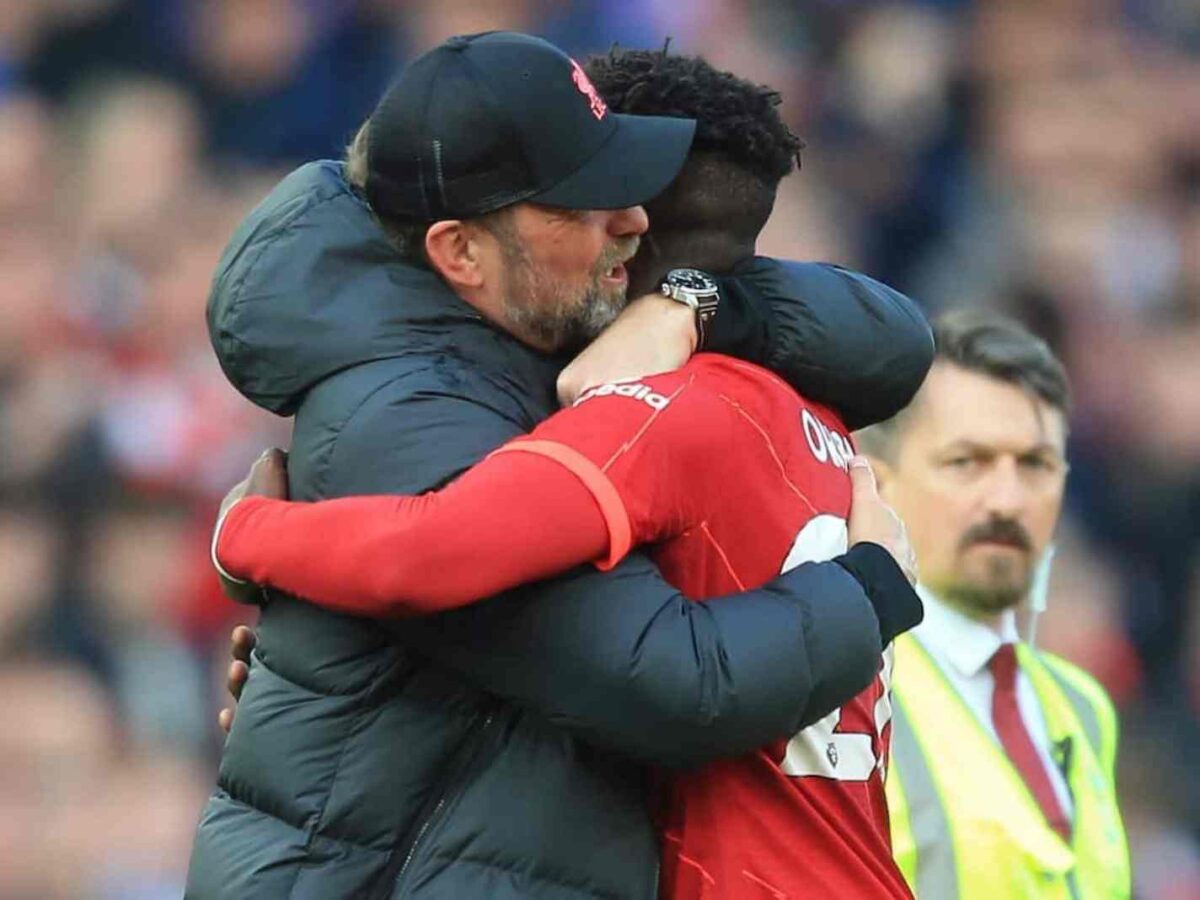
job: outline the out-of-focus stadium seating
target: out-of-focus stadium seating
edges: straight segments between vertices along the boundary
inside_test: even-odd
[[[194,820],[211,781],[220,740],[215,724],[230,625],[253,614],[220,600],[206,557],[208,530],[218,499],[266,444],[287,443],[287,424],[251,407],[226,384],[208,347],[202,311],[215,259],[236,222],[294,162],[337,154],[400,61],[450,34],[504,26],[543,34],[580,56],[620,44],[690,52],[782,90],[788,119],[808,143],[802,173],[786,182],[761,252],[851,264],[906,290],[933,312],[955,304],[1009,309],[1047,336],[1068,362],[1076,393],[1068,510],[1040,642],[1093,670],[1115,694],[1125,719],[1121,783],[1140,897],[1200,897],[1200,654],[1200,17],[1194,5],[1164,0],[932,0],[902,2],[683,0],[7,0],[0,23],[0,678],[7,713],[0,742],[0,897],[179,897]]]

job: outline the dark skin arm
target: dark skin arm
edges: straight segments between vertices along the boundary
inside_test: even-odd
[[[218,715],[218,724],[223,731],[228,733],[232,727],[236,706],[249,675],[249,667],[250,655],[256,644],[255,632],[248,626],[240,625],[235,627],[231,635],[230,651],[232,660],[227,671],[227,688],[234,701],[234,706],[222,708]]]

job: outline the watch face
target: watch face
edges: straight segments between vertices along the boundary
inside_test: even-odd
[[[667,282],[673,286],[679,287],[697,293],[709,293],[717,290],[716,282],[706,273],[696,269],[676,269],[670,271],[666,277]]]

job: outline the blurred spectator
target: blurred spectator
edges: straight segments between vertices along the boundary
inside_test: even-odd
[[[72,898],[176,898],[181,895],[196,811],[205,796],[208,779],[203,769],[166,757],[145,757],[122,741],[118,720],[106,697],[85,673],[36,663],[0,665],[0,691],[6,698],[7,724],[0,734],[0,847],[4,847],[4,865],[0,867],[0,895],[14,900]]]
[[[58,537],[53,521],[35,510],[27,510],[20,507],[0,508],[0,661],[38,654],[38,639],[37,626],[50,604]]]
[[[97,523],[86,574],[98,604],[102,625],[109,635],[113,690],[128,737],[144,748],[159,748],[197,757],[207,748],[208,722],[207,682],[178,628],[179,608],[188,587],[186,567],[180,564],[189,557],[189,542],[195,539],[186,513],[157,505],[149,508],[129,508],[106,516]],[[153,671],[152,681],[144,676]]]
[[[276,163],[336,154],[372,107],[379,89],[389,76],[399,52],[396,39],[376,17],[364,16],[349,2],[317,3],[304,0],[189,0],[180,4],[179,29],[186,81],[197,91],[207,121],[210,150],[217,156],[252,163]]]
[[[624,46],[671,45],[781,89],[789,119],[809,143],[802,174],[786,182],[760,248],[768,254],[851,263],[908,291],[929,306],[989,304],[1013,311],[1047,336],[1068,363],[1076,390],[1067,521],[1040,641],[1096,672],[1124,707],[1124,799],[1141,897],[1200,895],[1200,774],[1188,756],[1200,732],[1200,134],[1200,21],[1193,4],[1167,0],[908,0],[858,2],[567,0],[0,0],[0,445],[0,682],[17,716],[0,737],[0,897],[177,897],[188,841],[212,766],[194,762],[218,746],[212,718],[228,622],[248,613],[217,601],[204,543],[213,505],[265,445],[287,442],[287,423],[261,414],[229,389],[209,349],[202,313],[213,267],[234,225],[285,169],[307,158],[336,155],[402,59],[452,33],[507,26],[540,32],[579,54]]]
[[[84,887],[85,860],[95,852],[88,845],[99,838],[79,826],[80,820],[106,787],[107,776],[116,760],[116,722],[101,690],[83,673],[31,663],[0,666],[0,685],[7,702],[7,725],[0,733],[0,802],[6,814],[0,817],[6,865],[0,866],[0,894],[16,898],[80,896]]]

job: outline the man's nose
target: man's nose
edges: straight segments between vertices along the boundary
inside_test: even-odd
[[[1000,460],[991,473],[984,500],[987,511],[998,517],[1016,519],[1024,511],[1026,504],[1026,487],[1022,481],[1016,460],[1007,458]]]
[[[616,210],[612,214],[609,221],[609,233],[616,237],[624,237],[644,234],[647,230],[649,224],[647,214],[643,206],[639,205]]]

